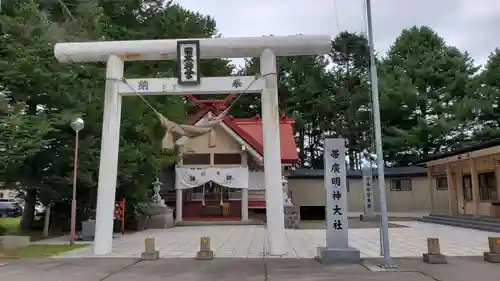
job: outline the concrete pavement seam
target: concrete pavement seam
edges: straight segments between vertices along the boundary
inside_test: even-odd
[[[103,281],[111,277],[116,274],[121,272],[132,266],[136,265],[137,264],[142,261],[139,259],[138,259],[133,262],[124,266],[121,268],[111,273],[100,279],[99,280],[99,281]]]
[[[441,280],[431,276],[419,270],[416,272],[418,272],[423,275],[433,280],[437,281],[441,281]]]

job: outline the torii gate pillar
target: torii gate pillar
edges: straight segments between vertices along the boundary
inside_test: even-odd
[[[284,220],[284,211],[282,190],[281,155],[280,143],[276,56],[321,55],[329,52],[331,40],[329,35],[298,35],[294,36],[269,36],[250,38],[206,38],[198,39],[201,59],[224,58],[260,57],[262,75],[265,82],[262,94],[262,106],[264,153],[264,170],[265,176],[267,227],[267,250],[269,255],[283,255],[287,253]],[[98,189],[95,242],[93,254],[104,255],[112,253],[112,240],[113,212],[116,188],[121,108],[120,80],[123,76],[123,61],[166,60],[177,59],[177,39],[165,40],[113,41],[80,43],[57,43],[54,49],[55,57],[61,62],[90,62],[107,61],[106,84]],[[208,87],[204,90],[203,79],[201,85],[177,87],[192,92],[209,92]],[[222,84],[214,90],[225,92]]]
[[[261,97],[262,131],[263,136],[264,168],[264,173],[266,208],[268,252],[274,255],[282,255],[286,254],[286,241],[284,219],[284,209],[282,185],[282,174],[279,123],[279,109],[278,98],[277,75],[272,74],[277,72],[276,55],[271,49],[265,49],[260,57],[260,62],[261,74],[264,78],[265,83],[264,90]]]

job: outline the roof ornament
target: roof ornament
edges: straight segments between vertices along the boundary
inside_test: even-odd
[[[193,95],[189,95],[185,96],[188,100],[192,102],[201,109],[204,109],[209,108],[215,111],[217,111],[217,113],[224,111],[235,97],[236,97],[236,94],[230,94],[225,98],[221,100],[217,100],[209,99],[210,100],[199,99]]]

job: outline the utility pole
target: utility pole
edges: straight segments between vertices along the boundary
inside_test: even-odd
[[[371,0],[366,0],[366,8],[368,31],[368,38],[370,54],[370,74],[372,97],[372,108],[375,136],[376,159],[377,161],[378,185],[380,201],[381,223],[381,229],[384,263],[379,267],[386,268],[392,268],[396,267],[393,263],[390,253],[389,237],[386,195],[384,171],[384,162],[382,145],[381,126],[379,96],[377,71],[374,50],[373,29],[372,25],[371,4]]]

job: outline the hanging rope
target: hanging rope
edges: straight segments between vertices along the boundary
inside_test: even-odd
[[[194,125],[187,125],[175,123],[167,118],[162,114],[150,103],[132,86],[128,82],[125,78],[120,79],[106,78],[110,80],[124,83],[129,88],[152,110],[153,110],[159,119],[161,124],[166,129],[162,142],[162,149],[172,149],[174,146],[174,134],[178,136],[184,136],[189,138],[193,138],[201,136],[207,133],[214,132],[214,128],[227,116],[229,111],[236,103],[248,90],[256,81],[270,75],[276,75],[276,73],[269,73],[262,75],[256,75],[254,80],[240,93],[237,96],[226,109],[217,116],[211,116],[207,119],[203,120],[200,124]],[[215,136],[212,136],[212,141],[214,140]]]

